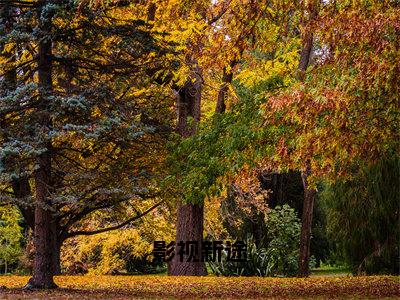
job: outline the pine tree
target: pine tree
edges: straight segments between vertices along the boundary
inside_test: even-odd
[[[56,287],[52,276],[60,272],[59,262],[60,248],[65,239],[78,235],[88,235],[120,228],[138,219],[161,204],[156,201],[158,192],[156,181],[166,136],[171,131],[170,102],[160,103],[160,97],[166,98],[151,76],[154,72],[159,76],[170,67],[171,61],[166,56],[170,51],[168,45],[162,41],[162,35],[151,30],[147,23],[130,14],[121,15],[118,7],[94,10],[78,7],[73,0],[42,0],[34,2],[7,1],[2,9],[2,65],[0,115],[2,120],[0,157],[1,161],[1,201],[18,205],[30,227],[34,230],[35,260],[33,276],[27,287],[40,288],[51,288]],[[81,221],[98,210],[117,210],[124,209],[128,217],[124,220],[118,220],[103,228],[87,229],[81,227]],[[140,203],[143,199],[149,199],[147,207]]]

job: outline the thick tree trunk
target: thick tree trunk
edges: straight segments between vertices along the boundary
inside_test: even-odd
[[[53,280],[54,272],[54,251],[57,247],[57,226],[52,207],[52,203],[51,199],[53,187],[52,172],[52,143],[50,138],[45,137],[42,145],[46,150],[38,156],[37,161],[38,168],[34,173],[36,192],[35,219],[34,237],[35,253],[35,258],[33,276],[28,283],[28,287],[46,289],[57,287]],[[52,77],[52,62],[51,57],[52,47],[52,43],[49,37],[51,30],[51,16],[43,17],[42,12],[43,6],[49,3],[46,1],[41,1],[38,6],[37,14],[39,22],[40,36],[38,51],[38,84],[39,94],[38,121],[45,136],[52,126],[48,110],[50,105],[48,97],[53,92]]]
[[[39,163],[40,169],[35,173],[36,192],[35,226],[34,235],[35,253],[35,257],[33,277],[30,281],[30,285],[35,288],[45,288],[45,289],[57,287],[53,281],[54,269],[54,253],[53,253],[57,246],[56,235],[56,226],[55,219],[51,210],[51,204],[48,199],[49,195],[48,189],[50,185],[49,175],[50,167],[50,156],[46,153],[39,158]]]
[[[171,265],[169,269],[169,275],[194,276],[204,276],[208,274],[204,262],[201,261],[201,246],[203,234],[203,205],[189,204],[180,204],[178,210],[177,221],[176,242],[178,243],[181,241],[185,242],[190,241],[194,241],[198,242],[197,262],[192,261],[186,262],[189,256],[188,249],[184,248],[183,262],[180,262],[178,252],[180,248],[178,247]]]
[[[200,119],[201,87],[200,69],[196,68],[194,74],[178,92],[177,103],[177,131],[181,136],[186,137],[193,135],[196,131],[196,125]],[[201,255],[201,246],[203,238],[204,204],[183,204],[179,201],[178,208],[176,230],[176,241],[177,245],[180,241],[186,242],[189,241],[197,241],[199,249],[198,255]],[[183,257],[183,262],[180,261],[178,253],[179,247],[177,246],[174,257],[168,266],[168,274],[176,276],[204,276],[208,274],[204,262],[186,262],[188,256],[186,252]],[[193,118],[194,124],[188,124],[188,117]]]

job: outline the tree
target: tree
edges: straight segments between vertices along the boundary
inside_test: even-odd
[[[208,88],[207,80],[213,82],[213,75],[210,76],[210,70],[217,69],[221,70],[222,75],[218,82],[219,88],[213,99],[202,96],[203,103],[213,102],[215,109],[215,116],[211,120],[206,120],[206,129],[182,141],[172,155],[176,167],[172,168],[173,175],[171,180],[176,188],[176,193],[183,195],[186,202],[202,205],[207,197],[220,190],[219,179],[229,167],[225,164],[224,151],[216,148],[220,145],[224,146],[225,141],[219,142],[214,145],[209,145],[203,142],[208,141],[212,144],[210,137],[225,139],[225,131],[224,116],[218,116],[226,111],[228,99],[228,87],[232,83],[235,66],[247,56],[243,55],[256,47],[261,30],[275,21],[271,14],[271,8],[269,4],[259,3],[252,1],[221,1],[213,4],[199,3],[184,7],[182,12],[174,6],[172,13],[178,22],[170,25],[173,29],[179,28],[180,40],[185,41],[186,45],[182,45],[184,53],[195,58],[196,64],[200,65],[203,88]],[[243,165],[244,161],[237,162],[233,158],[234,170]],[[162,11],[166,19],[172,18],[168,14],[168,4]],[[276,5],[279,17],[283,16],[284,9]],[[196,216],[192,218],[189,212],[184,218],[188,220],[201,219]],[[187,223],[182,220],[178,212],[178,225]],[[163,16],[159,16],[159,22],[162,26]],[[214,113],[207,109],[207,115],[213,115]],[[186,16],[184,20],[179,19],[181,14]],[[202,29],[193,32],[193,27]],[[193,124],[198,123],[195,117]],[[191,225],[200,227],[200,220],[197,225]],[[205,130],[211,129],[211,134]],[[231,115],[225,120],[230,120]],[[222,167],[216,167],[219,163]],[[181,275],[189,275],[189,272]],[[179,225],[177,231],[181,230]],[[199,234],[201,231],[196,229]]]
[[[354,274],[399,274],[399,243],[400,235],[398,226],[399,216],[399,197],[398,188],[400,184],[399,180],[400,162],[398,157],[394,156],[389,158],[384,158],[376,164],[359,168],[354,166],[354,175],[352,179],[339,179],[334,183],[326,185],[321,194],[321,200],[327,213],[327,229],[332,243],[336,245],[338,253],[343,255],[345,261],[351,268]]]
[[[10,57],[18,57],[19,61],[1,60],[4,70],[13,70],[17,77],[14,89],[3,89],[0,113],[3,120],[1,158],[2,164],[2,201],[18,204],[24,210],[34,213],[34,219],[25,219],[34,230],[35,250],[35,261],[34,274],[27,287],[54,288],[53,275],[59,271],[59,258],[60,248],[65,239],[78,235],[89,235],[120,228],[138,219],[160,205],[155,184],[163,151],[163,140],[170,130],[168,114],[157,115],[170,109],[159,106],[157,96],[164,97],[154,85],[154,93],[150,94],[145,88],[155,81],[147,75],[151,69],[161,72],[169,67],[170,61],[164,57],[168,51],[161,38],[157,42],[144,21],[132,19],[132,15],[128,14],[121,18],[119,9],[105,10],[93,11],[83,8],[79,11],[73,1],[41,1],[29,3],[10,2],[11,7],[16,7],[18,23],[5,33],[5,57],[10,49],[19,49],[18,56],[15,51]],[[82,229],[82,221],[98,210],[108,210],[114,208],[114,217],[121,217],[117,210],[125,210],[128,216],[124,221],[113,217],[109,227],[90,229]],[[23,198],[11,193],[13,183],[27,177],[32,185],[32,196]],[[32,7],[36,13],[30,14]]]
[[[195,124],[188,123],[190,117],[196,123],[200,121],[201,85],[199,69],[194,71],[194,78],[190,78],[181,89],[177,101],[177,110],[178,114],[177,127],[177,132],[183,137],[187,137],[194,134]],[[203,238],[204,207],[202,203],[178,203],[176,230],[176,241],[177,245],[181,241],[196,241],[201,245]],[[169,275],[188,275],[203,276],[207,274],[204,262],[187,262],[186,259],[190,253],[185,253],[183,262],[178,261],[178,256],[177,254],[171,262],[168,272]]]
[[[180,135],[190,141],[196,138],[196,127],[200,120],[201,100],[205,102],[200,92],[204,87],[210,72],[203,72],[203,70],[209,70],[215,67],[222,69],[222,79],[217,97],[211,100],[216,104],[214,113],[224,113],[226,106],[225,100],[228,94],[228,87],[233,77],[233,69],[238,62],[244,50],[245,41],[244,34],[251,34],[257,22],[255,17],[259,14],[258,7],[254,2],[240,1],[221,1],[213,3],[197,3],[188,7],[187,4],[179,10],[173,9],[173,15],[177,11],[181,14],[176,16],[178,22],[171,27],[178,27],[181,34],[181,39],[185,42],[186,46],[183,51],[190,79],[177,89],[177,109],[178,115],[177,130]],[[181,186],[176,189],[180,199],[178,205],[176,242],[192,240],[198,241],[200,245],[203,238],[203,228],[204,192],[203,187],[207,189],[203,184],[197,187],[195,183],[192,187]],[[175,258],[170,265],[169,274],[174,275],[206,275],[205,262],[192,263],[180,262]],[[187,175],[184,170],[188,166],[182,166],[175,169],[174,178],[181,178]],[[188,115],[193,122],[188,126]],[[166,21],[160,16],[161,24]],[[184,261],[189,254],[185,252]],[[201,31],[193,30],[197,26]],[[238,25],[235,29],[231,24]],[[238,24],[242,17],[242,24]],[[183,21],[181,15],[185,16]],[[216,178],[210,181],[215,182]],[[182,143],[186,143],[185,139]]]
[[[328,178],[335,180],[339,177],[349,176],[350,165],[356,161],[362,163],[373,164],[380,157],[397,151],[398,147],[396,128],[399,112],[394,103],[399,92],[393,70],[398,67],[398,59],[394,59],[395,55],[393,49],[397,47],[393,38],[396,24],[393,18],[398,9],[396,5],[383,6],[375,2],[370,5],[357,3],[348,7],[340,2],[323,4],[321,17],[317,18],[312,26],[318,45],[317,63],[308,76],[304,73],[312,42],[305,41],[299,66],[304,82],[279,96],[270,98],[272,111],[267,112],[266,123],[283,125],[283,133],[279,148],[281,164],[304,169],[303,178],[305,185],[305,200],[303,224],[300,260],[300,275],[307,275],[307,259],[314,193],[311,182]],[[350,28],[348,24],[358,24]],[[312,41],[312,35],[308,35],[309,40]],[[311,187],[307,193],[307,186]]]

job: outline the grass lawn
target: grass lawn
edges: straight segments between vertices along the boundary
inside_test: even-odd
[[[372,299],[382,298],[391,299],[398,299],[400,295],[400,277],[388,276],[353,277],[313,277],[305,279],[294,278],[220,277],[209,276],[205,277],[179,277],[157,276],[84,276],[58,276],[55,280],[60,287],[59,289],[50,291],[25,291],[20,288],[29,280],[27,276],[0,276],[0,285],[7,288],[0,288],[0,299],[135,299],[188,299],[213,298],[236,299],[242,298],[249,299],[263,299],[267,298],[280,299]]]
[[[336,277],[347,276],[351,276],[352,274],[350,269],[346,267],[327,266],[323,266],[317,269],[313,269],[311,272],[311,276],[332,276]]]

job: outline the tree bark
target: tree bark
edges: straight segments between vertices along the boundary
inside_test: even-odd
[[[54,283],[53,278],[55,269],[54,266],[54,259],[55,255],[53,253],[57,243],[56,238],[56,224],[51,209],[51,204],[49,200],[49,193],[48,189],[50,185],[49,175],[51,159],[49,154],[45,153],[38,159],[40,168],[35,174],[36,190],[35,226],[34,234],[35,258],[33,276],[30,281],[30,285],[35,288],[45,288],[45,289],[58,287]]]
[[[184,249],[183,262],[180,262],[178,253],[176,252],[169,269],[169,275],[194,276],[207,276],[207,271],[204,262],[201,261],[201,246],[203,234],[203,230],[204,206],[195,204],[180,204],[178,210],[177,221],[176,242],[183,241],[183,242],[192,241],[198,242],[198,254],[197,256],[198,262],[186,261],[188,257],[187,249]]]
[[[308,30],[304,33],[304,37],[302,39],[302,47],[300,55],[300,59],[298,68],[300,81],[301,80],[302,82],[304,79],[305,73],[309,65],[312,50],[313,44],[313,33]]]
[[[200,69],[197,67],[194,71],[192,76],[178,92],[177,101],[177,126],[176,131],[183,137],[188,137],[196,133],[196,125],[200,120],[201,86]],[[190,241],[196,241],[199,246],[199,256],[201,253],[201,246],[203,238],[204,216],[204,204],[184,204],[179,201],[178,206],[176,229],[176,245],[181,241],[185,242]],[[188,256],[186,252],[183,256],[183,262],[180,261],[178,254],[179,247],[175,247],[175,255],[168,267],[168,274],[175,276],[204,276],[208,274],[204,262],[186,262]],[[193,120],[193,124],[189,124],[188,119],[190,116]]]
[[[55,256],[53,253],[57,246],[57,224],[52,209],[52,203],[51,199],[53,187],[52,172],[52,144],[51,139],[47,137],[47,133],[51,129],[52,125],[49,110],[49,96],[53,92],[52,75],[52,62],[51,58],[52,50],[52,42],[50,36],[52,23],[51,16],[43,17],[42,12],[43,7],[49,2],[41,1],[38,6],[37,14],[39,22],[39,27],[40,33],[38,45],[38,87],[39,93],[38,122],[42,131],[44,136],[42,146],[46,150],[36,158],[38,167],[34,174],[36,193],[35,218],[34,238],[35,252],[35,258],[33,276],[28,283],[28,287],[46,289],[57,287],[53,279],[55,270],[54,265]]]
[[[308,163],[307,170],[301,174],[304,190],[304,198],[303,205],[302,222],[300,240],[299,265],[298,277],[307,277],[309,274],[309,267],[310,247],[311,231],[312,225],[313,211],[316,193],[316,190],[309,187],[308,178],[311,172],[311,169]]]

